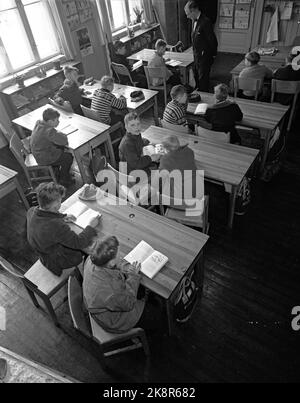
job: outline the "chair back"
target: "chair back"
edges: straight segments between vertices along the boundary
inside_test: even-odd
[[[24,277],[24,276],[16,272],[16,270],[12,265],[11,263],[10,263],[0,255],[0,268],[4,268],[3,269],[14,277],[19,279],[23,279]]]
[[[148,87],[148,89],[159,90],[163,90],[164,92],[164,96],[165,106],[167,103],[167,83],[166,68],[162,67],[152,67],[144,66],[144,69],[147,81]],[[160,85],[153,85],[153,79],[162,79],[164,82]]]
[[[92,336],[91,328],[88,320],[88,316],[85,315],[83,308],[83,296],[82,287],[78,280],[75,276],[70,276],[68,280],[68,300],[69,308],[74,328],[83,333],[86,337],[91,338]]]
[[[132,86],[135,86],[135,84],[132,79],[131,75],[127,67],[121,64],[116,63],[112,62],[111,65],[112,69],[116,75],[119,82],[120,83],[121,83],[121,79],[120,76],[124,76],[128,78]]]
[[[51,98],[48,98],[48,103],[56,108],[61,109],[67,112],[74,113],[73,109],[71,105],[61,105]]]
[[[10,144],[9,147],[12,153],[22,168],[25,174],[27,179],[30,186],[32,186],[31,180],[27,167],[25,163],[26,156],[27,154],[24,146],[22,142],[16,133],[14,133],[10,140]]]
[[[174,45],[167,45],[167,50],[171,51],[172,52],[176,52],[183,53],[185,48],[183,42],[179,41]]]
[[[85,106],[81,105],[82,111],[84,116],[90,119],[101,122],[101,120],[98,112],[89,108]]]
[[[229,133],[219,132],[211,130],[206,129],[200,126],[199,125],[196,129],[196,132],[197,136],[201,137],[202,139],[218,143],[230,143],[230,135]]]
[[[4,125],[0,122],[0,132],[4,137],[7,141],[9,143],[12,136],[13,135],[9,133],[6,129]]]
[[[162,119],[160,120],[161,126],[161,127],[167,129],[180,133],[185,134],[189,134],[189,129],[187,126],[179,125],[172,124],[167,122]]]
[[[251,91],[255,92],[255,100],[258,100],[258,97],[261,91],[263,84],[263,80],[261,79],[245,78],[235,77],[234,80],[234,97],[238,97],[238,91],[240,90],[247,91]]]

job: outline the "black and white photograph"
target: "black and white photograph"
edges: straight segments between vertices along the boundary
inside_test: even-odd
[[[0,9],[0,383],[24,384],[97,384],[84,396],[93,399],[128,400],[173,398],[201,400],[203,384],[285,384],[300,383],[300,1],[262,0],[4,0]]]

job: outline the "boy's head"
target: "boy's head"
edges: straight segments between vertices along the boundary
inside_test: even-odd
[[[253,51],[248,53],[247,53],[245,57],[245,62],[246,66],[253,66],[258,64],[260,60],[260,56],[257,52]]]
[[[172,100],[175,100],[180,103],[185,104],[187,100],[187,92],[184,86],[182,85],[177,85],[172,88],[170,93]]]
[[[221,102],[225,101],[228,97],[229,93],[229,89],[227,85],[223,84],[220,84],[214,88],[214,90],[215,98],[217,102]]]
[[[164,148],[167,152],[170,152],[178,150],[180,147],[180,143],[177,137],[178,136],[173,135],[169,135],[162,143],[162,144]]]
[[[126,49],[125,45],[122,41],[118,40],[114,43],[114,49],[116,54],[125,55],[126,51]]]
[[[114,88],[114,81],[113,77],[109,76],[103,76],[100,82],[101,88],[107,90],[107,91],[112,92]]]
[[[77,83],[79,76],[79,70],[77,68],[69,66],[67,66],[64,68],[64,72],[65,78],[73,82],[75,82]]]
[[[105,266],[111,268],[115,267],[118,263],[118,250],[119,244],[118,239],[114,236],[105,238],[103,241],[99,240],[94,244],[92,253],[91,254],[91,262],[97,266]]]
[[[39,185],[36,191],[37,195],[38,202],[41,209],[53,212],[57,212],[60,210],[62,199],[65,195],[65,189],[63,186],[55,184],[53,181],[49,183],[43,183]]]
[[[141,125],[139,117],[136,112],[132,112],[132,113],[127,114],[124,119],[125,127],[127,132],[133,135],[139,135],[141,132]]]
[[[59,125],[59,121],[60,113],[56,110],[52,108],[47,108],[43,113],[43,121],[47,123],[48,125],[49,126],[55,128]]]
[[[156,41],[155,48],[158,55],[163,56],[165,54],[166,50],[167,43],[164,40],[160,39]]]

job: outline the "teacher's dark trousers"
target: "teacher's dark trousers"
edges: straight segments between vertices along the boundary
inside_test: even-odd
[[[201,91],[205,92],[209,92],[209,87],[210,73],[212,65],[214,61],[213,56],[208,56],[210,57],[202,57],[202,58],[198,60],[195,57],[194,70],[193,68],[196,85],[196,89],[197,88]]]

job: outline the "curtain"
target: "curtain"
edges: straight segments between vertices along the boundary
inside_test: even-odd
[[[105,46],[106,53],[108,65],[109,67],[110,73],[112,76],[111,65],[111,59],[109,50],[112,46],[113,41],[111,28],[107,8],[105,0],[92,0],[100,18],[95,19],[95,21],[98,31],[102,46]]]
[[[152,0],[142,0],[143,4],[144,14],[146,24],[147,23],[153,23],[154,21],[153,8],[152,4]]]
[[[64,12],[61,0],[48,0],[49,5],[54,19],[55,24],[63,49],[65,55],[67,60],[75,59],[76,51],[71,34],[66,19],[63,20]]]

